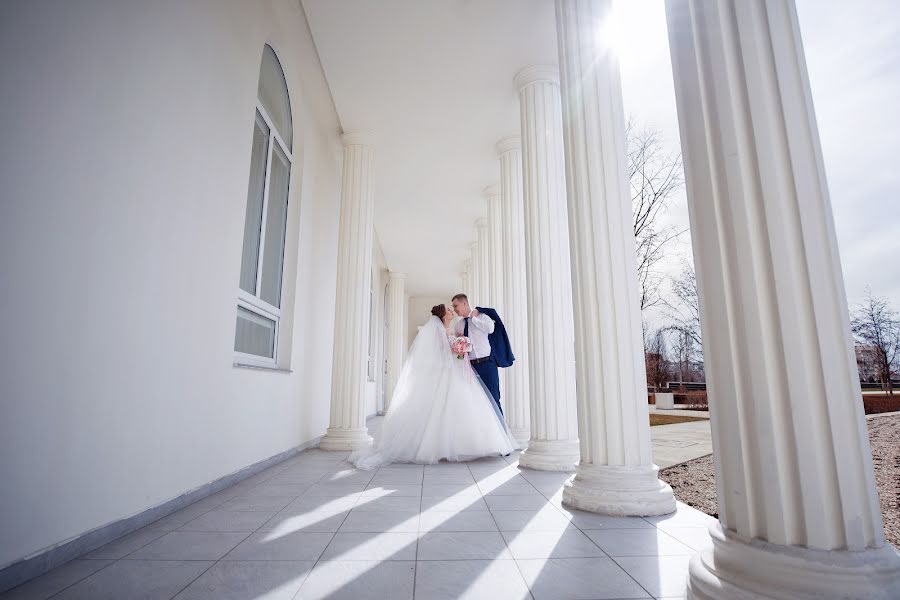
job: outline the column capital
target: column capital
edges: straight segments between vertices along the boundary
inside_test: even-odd
[[[560,82],[559,70],[557,66],[549,65],[530,65],[519,70],[514,77],[514,84],[519,93],[523,88],[536,83],[550,83],[558,86]]]
[[[356,145],[368,146],[370,147],[374,145],[374,139],[369,133],[361,131],[349,131],[342,134],[341,140],[344,147]]]
[[[485,198],[489,200],[493,198],[501,196],[501,190],[499,185],[495,184],[487,185],[483,190],[483,194]]]
[[[391,271],[389,271],[389,277],[392,279],[406,279],[407,275],[406,273]]]
[[[502,155],[513,150],[521,150],[521,138],[517,134],[512,136],[507,136],[499,140],[495,146],[495,149],[498,155]]]
[[[481,217],[475,221],[475,224],[476,228],[482,228],[487,227],[488,222],[486,217]]]

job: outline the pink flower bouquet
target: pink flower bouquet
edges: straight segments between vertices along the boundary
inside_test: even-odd
[[[470,338],[463,336],[450,339],[451,346],[451,350],[457,355],[457,359],[462,360],[467,352],[471,352],[473,348]]]

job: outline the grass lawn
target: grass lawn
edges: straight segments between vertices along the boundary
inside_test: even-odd
[[[675,415],[668,415],[652,413],[650,415],[650,425],[652,426],[673,424],[694,421],[708,421],[708,419],[701,417],[694,417]]]

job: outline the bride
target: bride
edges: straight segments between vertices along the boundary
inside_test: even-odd
[[[463,461],[490,455],[505,455],[519,448],[488,391],[470,365],[468,359],[459,359],[451,349],[452,334],[447,330],[454,315],[444,304],[432,307],[432,315],[417,335],[410,349],[409,356],[402,370],[384,421],[379,442],[375,447],[354,452],[349,459],[360,469],[371,469],[394,462],[407,462],[433,464],[443,459],[450,461]]]

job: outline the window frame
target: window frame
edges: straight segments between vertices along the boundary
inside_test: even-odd
[[[257,294],[261,294],[261,287],[263,268],[263,256],[265,247],[272,165],[274,150],[274,143],[278,143],[280,150],[288,161],[287,202],[284,226],[287,229],[294,160],[292,153],[277,130],[274,123],[257,96],[255,109],[269,130],[265,172],[265,179],[261,212],[259,242],[257,248],[257,268],[255,289]],[[282,309],[267,302],[259,296],[248,292],[241,288],[239,283],[236,305],[267,319],[274,321],[275,327],[272,358],[241,352],[233,348],[235,363],[269,367],[277,366]],[[284,256],[287,245],[286,238],[281,250],[282,258],[282,285],[279,296],[283,296]],[[235,308],[235,320],[239,317]],[[256,126],[256,113],[254,119],[254,129]],[[236,333],[233,346],[237,343]]]

